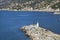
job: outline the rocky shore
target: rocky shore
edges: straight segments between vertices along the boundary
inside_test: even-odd
[[[60,40],[60,35],[54,33],[46,29],[39,27],[39,24],[38,23],[35,25],[24,26],[20,29],[31,39],[29,40]]]

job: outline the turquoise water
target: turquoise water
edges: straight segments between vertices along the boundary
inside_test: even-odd
[[[44,12],[30,11],[26,12],[28,11],[1,11],[0,9],[0,40],[29,40],[29,38],[20,30],[18,29],[25,25],[36,24],[38,21],[40,25],[40,26],[47,29],[52,31],[58,34],[60,34],[60,22],[59,18],[60,20],[60,15],[56,15],[52,14],[55,12]]]

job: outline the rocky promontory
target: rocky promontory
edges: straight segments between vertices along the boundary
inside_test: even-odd
[[[29,40],[60,40],[60,35],[54,33],[48,30],[41,27],[40,28],[38,23],[35,25],[24,26],[20,29],[31,39]]]

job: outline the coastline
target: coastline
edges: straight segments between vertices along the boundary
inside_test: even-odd
[[[43,12],[54,12],[54,14],[60,14],[60,11],[56,11],[52,10],[54,11],[48,10],[14,10],[4,9],[0,9],[0,10],[5,11],[32,11]]]
[[[25,10],[21,10],[11,9],[13,10],[9,9],[0,9],[1,10],[13,11],[41,11],[52,12],[60,12],[60,11],[56,10],[57,11],[53,10],[46,9],[38,10],[27,10],[29,9]]]

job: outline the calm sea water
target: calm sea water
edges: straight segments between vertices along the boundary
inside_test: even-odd
[[[25,25],[36,24],[38,21],[40,23],[40,27],[41,25],[42,27],[52,31],[58,34],[60,34],[60,15],[56,15],[52,14],[55,12],[40,12],[34,11],[36,12],[32,11],[29,12],[25,11],[19,11],[21,12],[17,11],[16,12],[12,11],[1,11],[0,9],[0,40],[29,40],[29,38],[27,38],[27,36],[20,30],[18,29]]]

